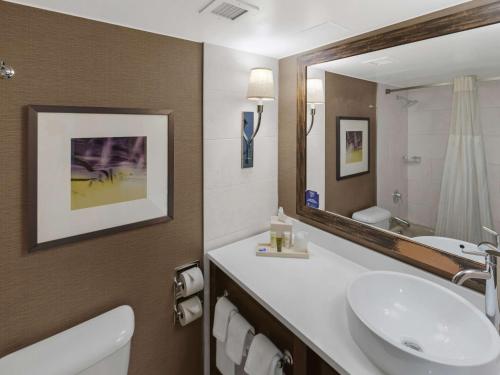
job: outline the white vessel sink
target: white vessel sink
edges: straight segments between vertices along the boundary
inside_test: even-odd
[[[350,284],[347,290],[349,328],[354,339],[358,345],[371,361],[383,371],[391,375],[500,375],[500,338],[494,327],[482,312],[466,300],[449,290],[436,284],[418,277],[394,272],[375,271],[364,274]]]
[[[475,251],[479,251],[477,245],[468,242],[455,239],[451,238],[436,236],[418,236],[413,238],[413,240],[422,244],[430,246],[444,251],[455,255],[475,261],[479,263],[485,263],[485,258],[482,256],[478,256],[466,254],[461,250]]]

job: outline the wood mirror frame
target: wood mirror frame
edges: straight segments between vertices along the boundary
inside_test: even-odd
[[[298,56],[297,119],[297,153],[296,210],[298,215],[306,219],[310,223],[323,229],[391,257],[449,280],[461,269],[482,268],[479,263],[417,243],[408,238],[369,226],[337,214],[305,206],[306,176],[306,150],[307,146],[306,129],[306,90],[307,66],[362,54],[406,44],[495,24],[500,22],[500,1],[492,1],[488,2],[472,1],[469,9],[463,9],[450,13],[449,9],[434,13],[435,17],[408,25],[404,23],[388,32],[386,28],[370,33],[368,36],[336,43]],[[484,282],[472,280],[465,285],[471,288],[484,293]]]

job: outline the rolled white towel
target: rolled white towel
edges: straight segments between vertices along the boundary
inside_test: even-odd
[[[269,375],[283,375],[283,369],[280,362],[282,358],[281,352],[273,358],[270,369],[269,370]]]
[[[235,364],[227,355],[225,351],[225,343],[224,343],[216,339],[216,367],[222,375],[236,375],[236,368]]]
[[[228,326],[230,319],[232,315],[238,312],[238,309],[225,297],[220,297],[215,306],[213,328],[212,332],[214,337],[221,342],[224,343],[226,342]]]
[[[238,313],[235,313],[231,318],[229,322],[227,335],[226,346],[226,353],[231,360],[238,365],[242,364],[241,363],[245,348],[246,338],[249,332],[253,335],[255,331],[254,327],[250,325],[246,319]]]
[[[280,366],[279,361],[283,356],[282,352],[263,334],[257,334],[254,338],[251,344],[244,369],[247,374],[252,375],[275,375],[280,374],[279,366]]]

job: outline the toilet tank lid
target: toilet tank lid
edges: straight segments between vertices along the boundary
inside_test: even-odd
[[[0,359],[0,374],[14,374],[18,375],[41,374],[62,375],[77,374],[88,368],[117,351],[129,343],[134,331],[134,313],[131,307],[123,305],[62,332],[6,356]]]
[[[360,211],[355,212],[352,216],[353,219],[366,223],[372,224],[386,220],[391,217],[391,212],[383,208],[376,206],[374,206]]]

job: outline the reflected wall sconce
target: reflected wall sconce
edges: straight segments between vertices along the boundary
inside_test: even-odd
[[[253,119],[253,112],[243,112],[242,137],[242,168],[248,168],[253,167],[253,142],[260,129],[263,110],[264,106],[263,101],[271,101],[275,99],[274,92],[274,81],[272,69],[266,68],[253,68],[250,72],[247,96],[247,100],[257,101],[257,112],[258,116],[257,125],[254,130]]]
[[[325,97],[324,93],[323,82],[321,79],[312,78],[307,80],[307,103],[310,107],[311,123],[307,129],[306,136],[310,133],[313,127],[316,113],[316,105],[325,104]]]
[[[15,70],[10,66],[5,64],[5,62],[1,60],[0,61],[0,78],[5,79],[9,79],[13,78],[15,74]]]

